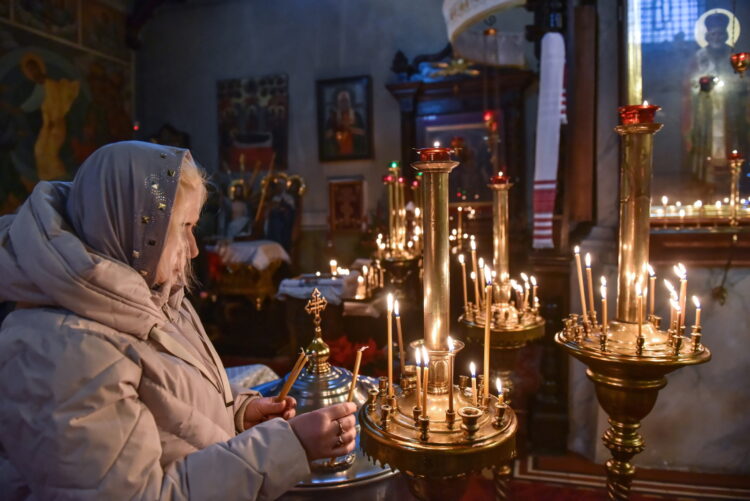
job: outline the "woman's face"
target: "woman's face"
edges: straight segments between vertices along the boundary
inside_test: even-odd
[[[174,209],[170,226],[156,273],[156,284],[162,284],[168,281],[179,283],[190,260],[198,256],[199,251],[194,234],[194,230],[199,218],[201,209],[201,198],[196,190],[189,190]]]

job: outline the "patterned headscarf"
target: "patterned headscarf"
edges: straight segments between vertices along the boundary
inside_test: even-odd
[[[75,176],[67,202],[67,212],[69,220],[81,240],[96,252],[129,265],[140,273],[150,287],[155,284],[156,270],[162,251],[173,207],[183,160],[191,157],[188,150],[137,141],[125,141],[104,146],[93,153],[82,165]]]

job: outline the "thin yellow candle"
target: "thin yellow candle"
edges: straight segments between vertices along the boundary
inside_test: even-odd
[[[585,292],[582,271],[580,255],[580,246],[575,246],[574,250],[575,258],[577,269],[577,274],[579,286],[581,303],[584,322],[587,317],[588,317],[585,296]]]
[[[350,389],[347,399],[347,402],[352,402],[359,372],[361,361],[363,351],[369,347],[367,346],[363,346],[357,351]]]
[[[425,416],[427,416],[427,409],[428,411],[427,402],[428,389],[429,375],[429,354],[425,346],[423,344],[422,349],[422,358],[424,367],[423,370],[423,382],[422,403],[423,411]]]
[[[415,348],[416,373],[417,380],[416,383],[416,397],[415,401],[416,403],[416,407],[420,407],[421,400],[422,382],[422,373],[421,352],[419,348]]]
[[[520,275],[522,280],[524,281],[523,294],[522,309],[526,310],[528,303],[528,298],[530,290],[529,281],[528,277],[523,271]]]
[[[454,407],[454,387],[453,383],[454,375],[454,343],[452,337],[449,336],[447,340],[448,344],[449,352],[449,378],[448,382],[449,390],[449,395],[448,410],[453,413]]]
[[[472,271],[470,274],[470,278],[472,281],[474,285],[475,293],[475,308],[478,308],[479,306],[478,284],[476,273]]]
[[[532,306],[536,307],[537,301],[537,291],[538,287],[536,278],[532,275],[530,278],[530,281],[532,285]]]
[[[405,352],[403,340],[402,327],[401,323],[399,301],[395,299],[394,304],[394,308],[393,312],[396,320],[397,332],[399,348],[400,370],[403,372],[405,365]]]
[[[471,362],[470,365],[471,380],[472,388],[472,397],[473,405],[476,406],[478,405],[477,392],[476,369],[474,362]]]
[[[483,389],[483,395],[485,398],[489,396],[490,358],[490,332],[492,315],[491,312],[491,302],[489,299],[492,289],[491,273],[489,267],[485,266],[484,271],[486,284],[485,289],[488,299],[486,302],[485,315],[484,342],[484,379],[485,383]]]
[[[698,328],[700,327],[701,313],[701,305],[698,297],[696,296],[692,296],[692,300],[696,308],[695,321],[695,327]]]
[[[458,238],[461,239],[462,231],[462,222],[463,208],[459,206],[457,209],[457,228]]]
[[[308,359],[307,354],[303,351],[302,351],[290,373],[279,394],[276,398],[276,401],[279,402],[283,401],[301,372]]]
[[[589,312],[595,312],[594,294],[592,274],[591,263],[591,257],[590,253],[586,253],[585,258],[587,281],[589,300]]]
[[[478,280],[482,281],[484,269],[485,266],[484,259],[480,257],[478,260],[478,271],[479,269]],[[486,303],[487,299],[486,292],[484,287],[481,287],[482,299],[481,303],[482,305]]]
[[[652,266],[648,263],[649,281],[649,303],[650,303],[649,307],[650,315],[654,315],[655,294],[656,290],[655,287],[656,277],[655,272]]]
[[[387,296],[387,336],[388,352],[387,350],[388,357],[387,361],[388,365],[388,395],[393,397],[393,359],[392,346],[393,342],[392,337],[392,319],[394,300],[393,296],[390,292]]]
[[[603,275],[601,278],[601,287],[600,287],[602,306],[602,327],[605,332],[608,326],[607,309],[607,294],[606,279]]]
[[[678,316],[678,327],[684,325],[684,316],[686,301],[687,278],[686,269],[682,263],[679,263],[673,267],[674,272],[680,279],[679,304],[680,308],[681,316]]]
[[[461,264],[462,272],[461,271],[462,281],[464,306],[464,310],[467,311],[468,309],[468,297],[467,292],[466,273],[465,258],[463,253],[458,256],[459,263]]]
[[[504,403],[504,398],[501,379],[502,378],[498,377],[496,379],[496,387],[498,394],[498,405],[503,405]]]
[[[338,264],[337,266],[337,261],[334,259],[333,259],[329,261],[330,271],[332,275],[336,275]]]
[[[470,245],[472,260],[473,276],[476,277],[474,284],[475,291],[475,295],[476,307],[479,308],[480,306],[480,297],[478,281],[479,275],[477,264],[476,249],[476,240],[471,240]]]
[[[642,307],[643,303],[642,289],[640,281],[635,284],[636,296],[636,304],[638,324],[638,338],[642,337],[643,311]]]

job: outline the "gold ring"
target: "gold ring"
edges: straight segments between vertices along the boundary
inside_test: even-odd
[[[336,449],[342,446],[343,444],[343,440],[341,435],[338,435],[337,437],[337,441],[335,446],[334,449]]]
[[[339,427],[339,436],[343,435],[345,431],[341,422],[340,419],[337,419],[336,421]]]

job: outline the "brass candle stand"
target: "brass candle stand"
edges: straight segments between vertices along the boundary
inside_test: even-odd
[[[587,375],[594,383],[598,401],[609,417],[610,428],[603,435],[604,444],[612,452],[612,458],[606,462],[608,495],[611,500],[628,500],[635,469],[629,460],[644,449],[643,437],[638,433],[641,420],[647,416],[655,404],[659,390],[666,385],[665,375],[683,366],[707,362],[711,356],[709,350],[701,344],[700,326],[694,326],[691,337],[685,337],[684,298],[681,313],[663,330],[660,325],[661,319],[653,315],[647,319],[644,314],[645,302],[641,284],[645,284],[648,265],[650,190],[653,136],[662,126],[653,122],[653,115],[658,107],[645,105],[620,107],[622,122],[615,130],[622,136],[623,146],[620,187],[620,217],[617,314],[614,321],[607,323],[605,316],[599,323],[592,314],[587,318],[574,314],[565,319],[563,331],[556,334],[555,340],[567,352],[588,366]]]
[[[506,499],[511,462],[515,455],[515,436],[517,425],[515,414],[495,396],[489,396],[474,404],[475,395],[467,388],[454,386],[452,378],[454,356],[464,346],[459,340],[449,349],[448,333],[450,322],[449,303],[448,179],[450,171],[459,164],[449,157],[453,150],[446,148],[419,149],[420,160],[412,165],[423,173],[422,182],[425,205],[424,258],[424,339],[415,344],[428,355],[426,381],[421,390],[411,376],[403,378],[409,385],[390,393],[386,379],[377,392],[370,392],[368,403],[360,409],[359,420],[361,427],[360,446],[365,454],[379,463],[399,470],[407,477],[411,491],[418,499],[429,500],[456,499],[466,488],[469,474],[491,467],[495,472],[495,488],[498,499]]]
[[[491,301],[490,316],[490,338],[494,364],[492,368],[501,378],[505,391],[510,394],[513,388],[511,374],[517,367],[520,350],[530,342],[544,336],[545,319],[539,314],[539,303],[535,301],[537,284],[518,294],[513,298],[515,290],[509,274],[509,191],[512,186],[507,177],[500,174],[491,178],[489,186],[493,193],[493,263],[495,274],[492,285],[492,292],[486,299]],[[463,326],[467,340],[482,343],[484,339],[484,331],[486,323],[486,308],[481,306],[478,301],[470,302],[466,300],[464,306],[464,312],[458,319]]]

